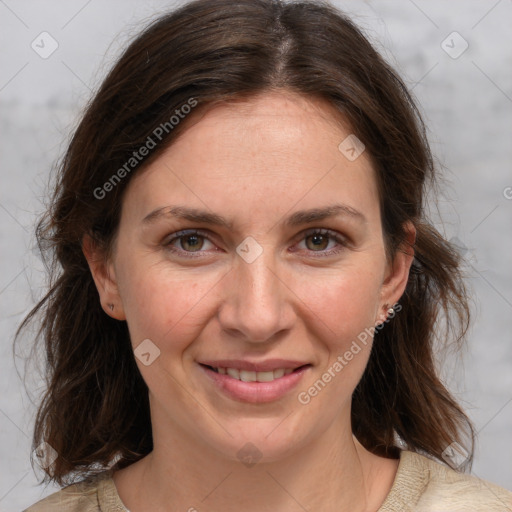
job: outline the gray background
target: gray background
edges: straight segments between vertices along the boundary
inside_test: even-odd
[[[512,136],[512,46],[510,38],[512,23],[512,0],[444,1],[402,1],[334,2],[353,16],[388,59],[399,69],[419,100],[429,128],[433,149],[446,176],[437,208],[432,209],[433,219],[449,239],[455,237],[467,259],[466,269],[474,298],[474,322],[463,361],[450,354],[439,354],[444,379],[469,412],[480,435],[472,473],[512,489],[512,357],[509,319],[512,312],[512,199]],[[2,260],[0,279],[0,511],[18,511],[56,488],[40,488],[29,463],[30,441],[34,410],[32,401],[42,389],[35,369],[27,374],[28,393],[18,374],[25,367],[22,357],[29,349],[30,336],[25,336],[15,365],[12,353],[12,338],[17,325],[43,291],[44,277],[42,264],[33,248],[33,225],[41,206],[51,165],[61,153],[82,107],[127,40],[137,32],[146,21],[174,4],[162,1],[142,2],[133,0],[102,2],[97,0],[41,1],[0,0],[0,159],[0,235]],[[54,54],[43,60],[30,46],[42,31],[48,31],[59,45]],[[455,30],[470,46],[456,59],[445,53],[441,43]],[[450,36],[444,45],[453,54],[464,47],[458,36]]]

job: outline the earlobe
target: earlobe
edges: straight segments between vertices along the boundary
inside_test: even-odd
[[[118,289],[115,273],[112,262],[108,261],[103,250],[98,245],[90,235],[84,235],[82,242],[82,250],[88,263],[91,274],[97,288],[101,305],[106,314],[118,320],[124,320],[126,319]]]
[[[386,319],[390,314],[390,310],[393,305],[398,303],[406,288],[408,282],[410,269],[414,258],[414,245],[416,237],[416,229],[410,220],[404,226],[405,240],[396,251],[393,260],[388,267],[388,271],[382,286],[381,293],[381,308],[379,317]],[[395,312],[393,310],[393,317]]]
[[[375,322],[375,326],[381,325],[384,324],[394,317],[399,310],[400,312],[401,306],[401,305],[397,303],[396,304],[392,306],[386,303],[383,306],[383,312],[381,316]]]

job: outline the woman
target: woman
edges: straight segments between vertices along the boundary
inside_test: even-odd
[[[470,421],[435,374],[433,345],[441,317],[446,320],[446,344],[465,335],[469,314],[457,253],[427,221],[423,208],[424,192],[436,177],[421,118],[403,83],[348,18],[325,4],[305,2],[197,0],[157,20],[128,47],[89,105],[64,158],[50,211],[39,227],[40,242],[50,241],[58,264],[51,290],[26,321],[41,311],[48,364],[48,390],[38,412],[34,438],[35,454],[48,479],[61,484],[81,480],[27,509],[31,512],[63,510],[91,511],[236,510],[418,511],[507,510],[512,506],[512,493],[461,472],[471,464],[474,434]]]

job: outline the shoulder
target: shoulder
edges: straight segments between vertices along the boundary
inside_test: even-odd
[[[379,512],[402,510],[418,512],[477,512],[485,510],[487,512],[506,512],[512,510],[512,492],[477,477],[455,471],[447,466],[419,454],[404,450],[401,454],[399,468],[391,491]]]
[[[120,501],[110,474],[107,470],[99,474],[87,478],[82,481],[68,486],[36,503],[23,512],[59,512],[63,511],[70,512],[126,512],[126,510]]]

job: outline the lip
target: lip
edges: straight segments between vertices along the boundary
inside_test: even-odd
[[[269,382],[244,382],[233,378],[228,375],[219,374],[204,365],[207,363],[199,363],[198,367],[222,393],[234,400],[247,403],[267,403],[277,400],[285,395],[298,385],[303,376],[311,367],[309,364],[305,365],[288,366],[290,368],[298,368],[289,374]],[[273,364],[278,360],[267,361],[267,370],[252,370],[256,367],[261,368],[261,364],[248,367],[249,363],[244,362],[245,367],[235,366],[228,366],[236,364],[234,360],[230,360],[226,367],[245,369],[249,371],[269,371],[272,369],[284,368],[287,366],[273,366],[271,369],[268,365]],[[208,365],[223,367],[222,361],[216,361],[214,365]]]
[[[258,363],[245,360],[231,359],[226,359],[224,360],[215,360],[199,361],[200,364],[217,368],[219,367],[224,368],[235,368],[241,370],[261,372],[266,371],[272,371],[278,369],[295,369],[308,364],[307,362],[295,361],[296,360],[274,359],[269,359]]]

